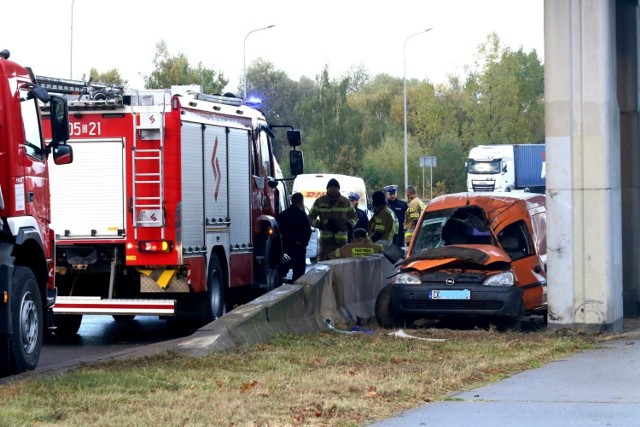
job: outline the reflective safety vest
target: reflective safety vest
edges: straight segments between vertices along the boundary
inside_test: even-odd
[[[357,222],[358,218],[354,209],[350,202],[345,196],[339,195],[334,201],[326,194],[316,199],[310,210],[308,216],[313,226],[320,230],[320,243],[333,239],[340,244],[346,243],[348,239],[347,232],[348,230],[347,223],[353,228]],[[330,218],[337,223],[338,231],[334,232],[328,229]]]
[[[421,214],[425,207],[425,204],[417,197],[415,197],[409,202],[405,217],[404,227],[405,231],[404,236],[405,242],[408,246],[411,240],[416,226]]]
[[[386,204],[376,208],[374,214],[369,223],[369,235],[372,236],[377,233],[381,233],[382,237],[377,241],[386,241],[390,243],[393,241],[393,237],[398,233],[399,225],[397,217],[391,209]]]
[[[382,253],[385,249],[384,245],[370,242],[367,238],[356,238],[351,242],[337,249],[329,254],[328,258],[331,259],[347,258],[352,257],[361,257],[378,253]]]

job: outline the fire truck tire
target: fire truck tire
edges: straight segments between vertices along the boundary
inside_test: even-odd
[[[276,288],[282,284],[280,275],[277,268],[277,264],[273,259],[274,256],[273,251],[277,249],[273,247],[274,239],[270,236],[264,240],[264,245],[263,250],[264,260],[259,268],[258,275],[258,279],[263,289],[264,289],[268,292]]]
[[[72,337],[76,335],[80,327],[82,320],[83,314],[77,315],[63,314],[65,315],[58,315],[54,316],[54,323],[55,329],[54,331],[56,335],[63,338],[67,338]]]
[[[381,290],[376,299],[375,306],[375,314],[377,322],[384,328],[394,328],[402,325],[401,320],[393,313],[391,301],[391,285],[387,285]]]
[[[207,308],[208,316],[207,321],[212,321],[224,315],[226,311],[225,298],[225,284],[224,273],[221,264],[217,255],[212,254],[209,265],[209,272],[207,281],[208,303]]]
[[[15,330],[10,339],[10,370],[15,373],[35,369],[39,358],[44,337],[44,324],[42,300],[35,276],[30,268],[22,266],[15,266],[12,281],[11,310],[12,322]]]

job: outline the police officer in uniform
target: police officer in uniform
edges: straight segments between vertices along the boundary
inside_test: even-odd
[[[365,230],[367,230],[369,221],[366,212],[358,207],[358,203],[360,198],[359,194],[355,192],[349,192],[348,198],[352,205],[357,215],[358,220],[353,230],[360,228]],[[349,243],[354,239],[353,232],[350,228],[348,237]]]
[[[399,247],[403,247],[405,238],[403,225],[405,221],[405,214],[408,208],[408,205],[405,201],[397,199],[397,185],[388,185],[384,187],[387,199],[387,204],[398,220],[399,226],[397,233],[393,239],[393,243]]]

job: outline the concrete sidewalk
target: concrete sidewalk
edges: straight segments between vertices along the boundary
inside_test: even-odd
[[[633,330],[614,340],[597,344],[594,349],[584,351],[562,360],[549,363],[543,367],[523,372],[488,386],[452,395],[450,401],[435,402],[372,425],[376,427],[401,426],[438,426],[455,427],[459,426],[490,427],[502,426],[535,427],[636,426],[640,426],[640,330]]]

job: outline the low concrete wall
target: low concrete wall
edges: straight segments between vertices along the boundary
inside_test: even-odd
[[[388,281],[387,277],[393,272],[393,266],[382,254],[367,257],[328,261],[314,265],[292,285],[284,285],[243,306],[238,307],[221,318],[205,326],[189,337],[181,339],[175,345],[176,351],[195,356],[202,355],[241,345],[266,341],[275,334],[283,332],[301,334],[314,332],[326,329],[325,320],[329,320],[336,325],[353,325],[360,319],[367,321],[375,318],[374,308],[376,296]]]

